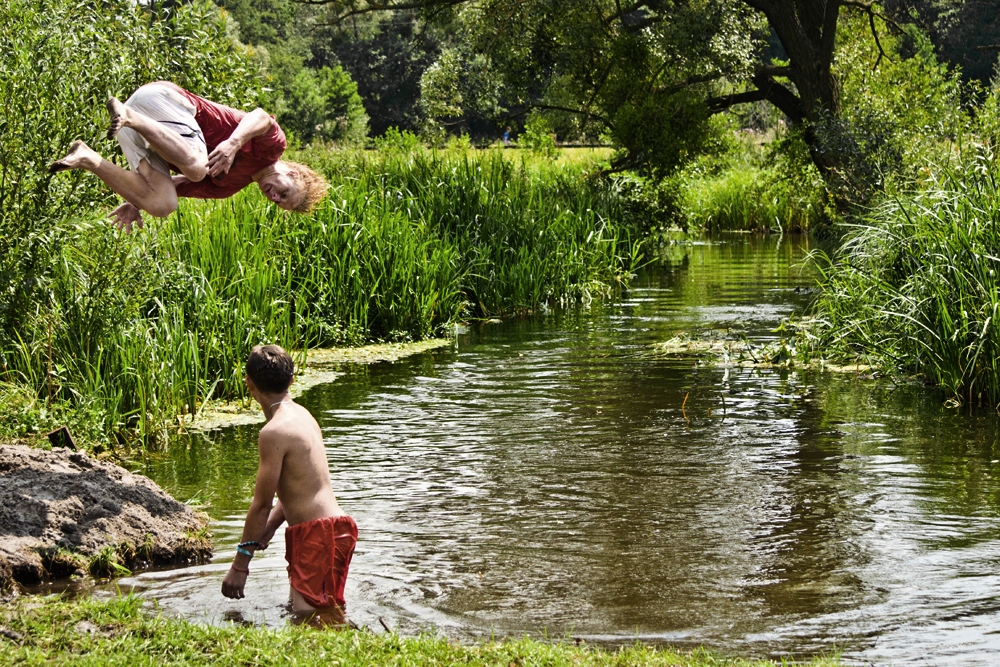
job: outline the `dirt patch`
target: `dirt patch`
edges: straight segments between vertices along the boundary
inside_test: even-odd
[[[148,478],[134,474],[116,465],[91,458],[84,453],[61,449],[47,451],[20,446],[0,446],[0,589],[9,589],[14,582],[35,583],[51,576],[66,576],[89,567],[93,571],[120,571],[120,567],[139,567],[156,563],[182,563],[206,560],[212,555],[206,531],[208,517],[173,499]]]

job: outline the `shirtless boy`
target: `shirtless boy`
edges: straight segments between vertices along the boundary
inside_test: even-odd
[[[159,217],[167,217],[176,209],[178,197],[203,198],[227,198],[255,182],[266,197],[285,210],[308,213],[326,193],[327,185],[323,178],[304,165],[279,160],[286,147],[286,137],[274,118],[259,108],[247,113],[199,97],[170,82],[160,81],[141,86],[123,105],[117,98],[108,99],[107,106],[111,120],[106,136],[117,138],[130,167],[128,171],[104,159],[82,141],[74,141],[65,157],[50,164],[48,170],[53,173],[70,169],[84,169],[92,172],[126,201],[108,216],[129,233],[133,223],[143,224],[140,211]],[[171,169],[180,174],[171,177]]]
[[[293,361],[286,351],[275,345],[254,347],[246,364],[246,385],[251,396],[260,404],[267,421],[259,435],[259,464],[253,497],[235,559],[223,582],[222,594],[230,598],[243,598],[253,551],[266,548],[280,524],[287,522],[285,537],[292,608],[296,612],[343,607],[345,582],[357,539],[357,527],[353,519],[341,510],[334,495],[320,428],[308,410],[292,401],[288,392],[293,376]],[[276,493],[278,500],[272,509],[272,499]]]

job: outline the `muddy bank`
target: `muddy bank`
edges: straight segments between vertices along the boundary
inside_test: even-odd
[[[184,563],[205,560],[212,555],[206,529],[208,517],[173,499],[148,478],[133,474],[118,466],[88,457],[85,453],[61,449],[47,451],[20,446],[0,446],[0,589],[10,589],[14,582],[35,583],[47,577],[59,577],[85,573],[106,574],[122,567],[141,567],[151,564]]]

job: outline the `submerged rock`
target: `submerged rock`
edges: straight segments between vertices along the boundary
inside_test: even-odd
[[[20,446],[0,446],[0,591],[10,588],[13,582],[35,583],[52,576],[66,576],[84,568],[114,570],[118,566],[133,567],[137,565],[196,562],[208,559],[212,553],[206,530],[208,518],[172,498],[146,477],[134,474],[116,465],[90,458],[85,453],[61,449],[46,451]]]

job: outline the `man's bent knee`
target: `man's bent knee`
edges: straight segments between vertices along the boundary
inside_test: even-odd
[[[147,212],[155,217],[164,218],[169,217],[178,207],[178,199],[175,193],[161,193],[143,203],[141,207]]]
[[[159,218],[168,218],[177,208],[177,202],[175,201],[171,204],[158,204],[150,206],[146,209],[148,213]]]
[[[201,182],[208,174],[207,158],[204,162],[180,168],[182,175],[192,182]]]

